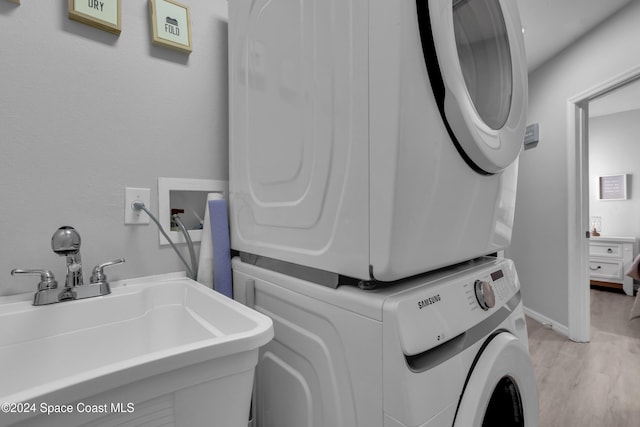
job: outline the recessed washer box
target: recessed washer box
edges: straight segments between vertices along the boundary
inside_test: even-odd
[[[158,219],[163,227],[174,243],[187,243],[181,231],[171,230],[171,213],[172,209],[184,210],[184,214],[181,214],[181,219],[187,229],[192,241],[199,242],[202,238],[202,231],[199,226],[204,217],[207,198],[208,193],[220,193],[226,200],[228,196],[228,182],[219,180],[159,177],[158,182]],[[169,245],[168,241],[158,232],[160,245]]]

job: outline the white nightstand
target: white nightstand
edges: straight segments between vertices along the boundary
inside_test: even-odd
[[[625,272],[632,263],[637,252],[637,239],[633,237],[619,236],[602,236],[598,237],[591,237],[589,245],[589,268],[590,278],[592,281],[621,284],[624,291],[627,295],[633,295],[633,279],[625,275]]]

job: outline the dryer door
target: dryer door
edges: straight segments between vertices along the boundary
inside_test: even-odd
[[[504,0],[417,0],[418,18],[424,55],[430,79],[441,115],[458,150],[467,163],[480,173],[498,173],[515,161],[521,151],[526,123],[527,87],[527,71],[522,30],[516,2]]]
[[[506,332],[502,332],[493,338],[479,355],[468,377],[459,405],[453,427],[538,427],[539,419],[536,379],[529,353],[516,337]]]

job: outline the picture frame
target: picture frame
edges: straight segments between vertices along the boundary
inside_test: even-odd
[[[189,7],[171,0],[149,0],[149,3],[152,27],[152,40],[154,44],[183,52],[192,53],[192,37]]]
[[[68,0],[68,15],[69,19],[77,21],[111,33],[117,35],[121,34],[121,0]]]
[[[614,174],[610,175],[602,175],[598,177],[598,200],[604,200],[619,201],[628,199],[628,174]]]

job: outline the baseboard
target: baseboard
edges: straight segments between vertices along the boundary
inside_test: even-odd
[[[524,307],[524,311],[527,316],[552,329],[562,335],[569,337],[569,331],[567,326],[560,324],[553,320],[537,312],[526,307]]]

